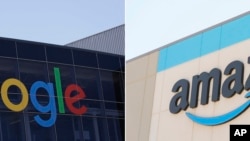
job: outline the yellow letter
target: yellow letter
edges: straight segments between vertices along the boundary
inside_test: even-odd
[[[10,110],[18,112],[21,111],[26,108],[26,107],[28,103],[28,93],[26,88],[24,84],[19,80],[12,78],[5,80],[2,85],[1,90],[1,95],[3,102]],[[21,102],[18,104],[14,104],[9,100],[8,95],[8,89],[10,86],[14,86],[18,87],[21,90],[22,98]]]

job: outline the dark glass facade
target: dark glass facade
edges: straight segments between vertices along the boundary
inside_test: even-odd
[[[30,100],[30,92],[29,97],[28,105],[21,111],[16,112],[8,108],[0,96],[0,140],[3,141],[124,141],[124,77],[124,56],[85,50],[68,47],[39,43],[24,41],[2,38],[0,38],[0,85],[1,87],[5,80],[12,78],[19,80],[23,83],[29,92],[34,82],[39,81],[53,84],[54,97],[49,96],[47,91],[42,88],[38,89],[35,97],[40,105],[44,107],[49,104],[51,99],[55,99],[56,115],[56,120],[54,124],[48,127],[43,127],[36,122],[35,117],[38,116],[45,121],[51,117],[51,111],[43,112],[39,111]],[[60,71],[61,86],[63,95],[68,85],[73,84],[80,86],[85,93],[86,98],[79,98],[72,103],[73,107],[78,108],[86,106],[87,110],[84,114],[76,115],[67,107],[65,102],[73,99],[69,97],[58,98],[57,92],[54,68],[58,68]],[[21,91],[18,87],[13,85],[8,88],[8,98],[11,103],[15,104],[19,104],[23,99]],[[59,108],[58,99],[63,99],[65,111],[64,113],[59,113]],[[71,97],[78,95],[72,92]]]

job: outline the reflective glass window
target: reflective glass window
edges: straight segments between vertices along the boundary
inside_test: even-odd
[[[70,116],[63,115],[59,115],[57,118],[56,124],[56,128],[57,140],[60,141],[78,141],[82,140],[82,133],[78,127],[74,126],[75,125],[74,122],[78,122],[74,120],[74,117]],[[79,119],[81,118],[77,117],[75,117]]]
[[[75,65],[87,66],[88,67],[93,67],[97,68],[98,67],[97,64],[97,58],[96,53],[92,52],[82,51],[77,50],[73,50],[74,62]]]
[[[82,118],[83,124],[83,129],[84,141],[109,141],[108,131],[106,119],[105,118],[91,117],[84,117]]]
[[[86,95],[86,99],[103,99],[101,94],[101,90],[100,81],[98,70],[94,69],[86,68],[76,67],[75,69],[77,84],[84,90]]]
[[[110,101],[115,101],[124,102],[124,87],[122,82],[121,79],[120,73],[116,72],[108,71],[100,71],[102,87],[103,91],[104,99]]]
[[[86,106],[87,108],[87,113],[86,111],[85,115],[100,116],[104,116],[105,112],[104,114],[104,105],[103,101],[99,101],[87,100],[81,100],[80,103],[81,106]]]
[[[2,86],[2,83],[6,80],[10,78],[17,78],[18,80],[18,69],[17,60],[15,59],[0,58],[0,83]],[[10,86],[8,90],[9,94],[15,93],[18,93],[19,91],[17,87],[12,86],[11,88]]]
[[[0,58],[0,83],[3,84],[1,83],[7,79],[12,78],[18,78],[18,68],[17,61],[16,59],[12,59]]]
[[[120,57],[121,71],[124,72],[125,72],[125,58],[124,57]]]
[[[55,80],[56,80],[56,76],[54,70],[55,68],[59,68],[58,69],[60,73],[59,75],[60,75],[61,84],[63,92],[64,92],[64,91],[68,85],[72,84],[76,84],[75,77],[74,68],[72,66],[64,65],[59,64],[49,63],[48,67],[49,73],[50,82],[51,82],[55,85],[56,85]]]
[[[16,42],[7,40],[1,39],[0,40],[0,56],[12,57],[16,57],[16,50],[15,43]]]
[[[73,60],[72,62],[72,54],[70,49],[63,48],[61,47],[51,46],[47,46],[46,49],[47,56],[47,60],[51,62],[57,62],[61,63],[72,64]]]
[[[110,102],[105,102],[105,108],[108,109],[120,111],[124,111],[124,103]]]
[[[124,119],[115,119],[109,118],[107,119],[108,123],[109,132],[110,140],[113,141],[124,141],[124,134],[125,130],[124,130],[125,128],[124,123]]]
[[[39,44],[35,44],[23,42],[17,42],[17,47],[18,57],[21,58],[36,60],[44,60],[45,62],[46,58],[45,55],[45,51],[44,46]]]
[[[28,61],[20,60],[18,61],[19,65],[20,75],[20,80],[24,83],[28,90],[29,90],[32,84],[37,81],[44,81],[46,83],[48,82],[48,78],[47,67],[46,63],[37,62],[33,61]]]
[[[111,70],[119,71],[121,70],[119,57],[118,56],[114,56],[106,54],[98,54],[99,69],[100,68]]]
[[[26,141],[25,130],[25,125],[23,119],[23,115],[22,113],[10,112],[1,112],[0,115],[1,116],[0,121],[1,121],[0,128],[0,136],[3,141]]]
[[[105,102],[105,108],[106,116],[111,117],[115,117],[124,118],[124,103],[109,102]]]
[[[46,127],[46,128],[41,126],[34,120],[34,116],[38,115],[42,115],[41,113],[33,114],[29,113],[31,114],[25,114],[30,116],[28,116],[28,120],[29,122],[25,124],[28,125],[29,125],[30,131],[31,132],[30,137],[32,141],[56,141],[55,127],[54,125],[50,127]],[[49,116],[49,114],[46,115]]]

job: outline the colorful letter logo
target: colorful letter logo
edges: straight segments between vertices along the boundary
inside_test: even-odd
[[[18,112],[22,111],[23,110],[27,107],[29,100],[29,95],[30,97],[31,102],[36,110],[42,113],[50,113],[50,118],[48,119],[44,119],[39,115],[34,116],[34,120],[40,125],[44,127],[48,127],[52,126],[55,122],[57,117],[57,112],[55,98],[55,94],[54,87],[53,83],[48,83],[41,81],[37,81],[33,83],[28,94],[28,91],[24,84],[19,80],[14,78],[10,78],[6,80],[2,83],[1,90],[1,95],[3,102],[7,108],[13,111]],[[61,83],[61,79],[60,72],[59,68],[54,68],[54,73],[56,86],[57,100],[58,105],[59,109],[58,113],[65,113],[64,99],[68,108],[73,114],[80,115],[86,113],[87,109],[87,107],[83,105],[80,107],[74,107],[74,103],[86,97],[85,93],[81,87],[75,84],[71,84],[67,86],[64,93],[64,97],[63,97]],[[21,92],[22,97],[21,101],[17,104],[12,103],[9,99],[8,96],[8,89],[12,86],[18,87]],[[48,93],[49,99],[48,104],[44,106],[44,105],[40,104],[38,100],[37,99],[37,92],[39,89],[43,89]],[[78,93],[76,95],[72,96],[70,95],[74,92]]]

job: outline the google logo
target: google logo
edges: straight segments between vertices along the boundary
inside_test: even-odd
[[[43,81],[37,81],[33,83],[29,91],[29,94],[27,89],[23,82],[17,79],[13,78],[8,78],[10,79],[5,80],[2,85],[1,88],[1,97],[4,104],[7,108],[13,111],[18,112],[22,111],[27,107],[29,100],[29,95],[31,102],[36,110],[42,113],[46,113],[50,112],[50,118],[45,120],[39,115],[34,116],[34,120],[40,125],[44,127],[48,127],[52,126],[55,122],[57,117],[57,112],[55,98],[55,94],[54,87],[53,83],[47,83]],[[86,97],[85,93],[81,87],[75,84],[71,84],[66,87],[64,94],[65,100],[65,102],[69,110],[73,113],[77,115],[81,115],[85,113],[87,111],[87,107],[83,105],[80,107],[75,107],[73,104],[78,101],[85,98]],[[55,81],[55,85],[57,97],[57,101],[59,109],[58,110],[59,113],[65,113],[65,109],[62,90],[61,82],[60,69],[55,67],[54,70]],[[13,86],[14,86],[20,89],[22,97],[20,103],[16,104],[10,101],[8,97],[8,89]],[[39,89],[43,89],[47,92],[49,96],[49,100],[47,105],[41,105],[38,101],[36,96],[37,92]],[[73,92],[77,94],[72,95]]]

